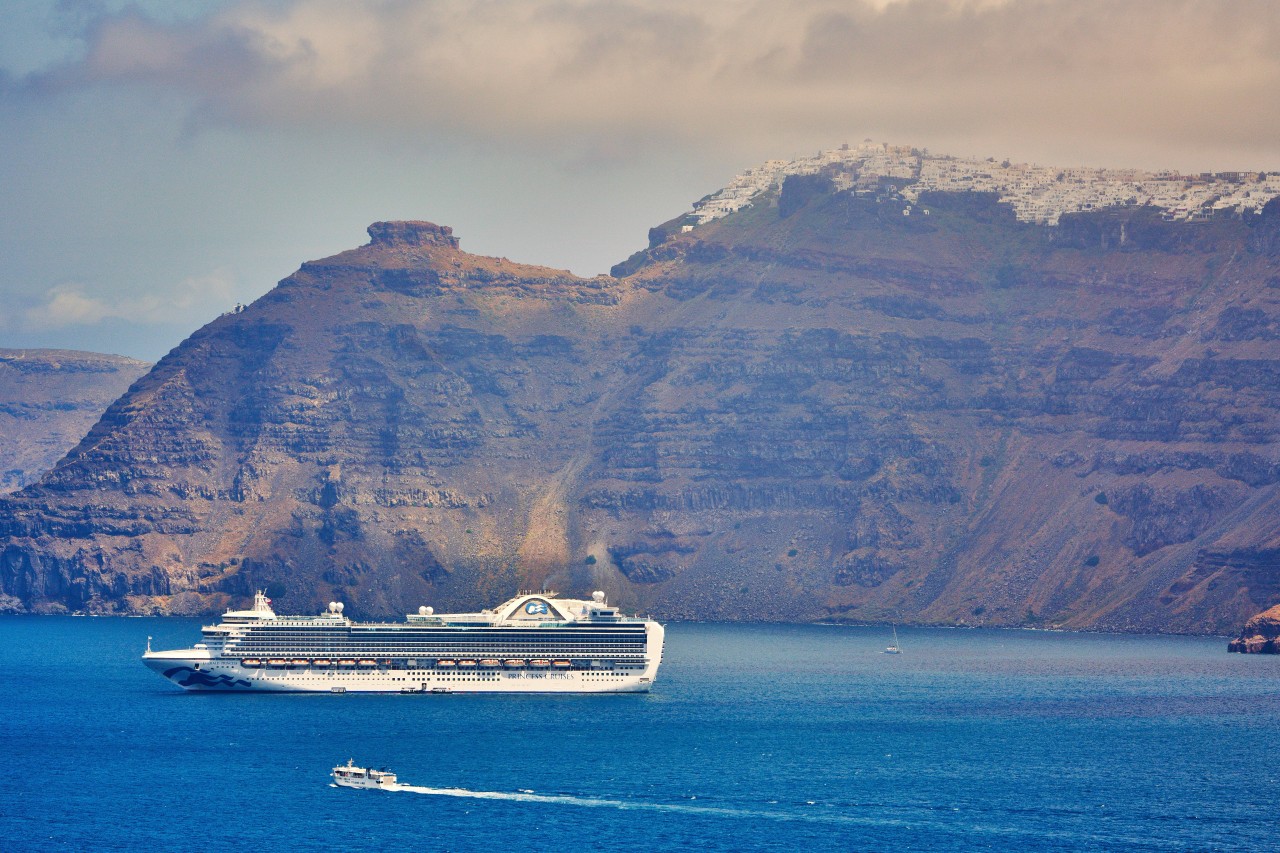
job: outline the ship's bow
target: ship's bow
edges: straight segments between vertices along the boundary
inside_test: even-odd
[[[190,649],[155,651],[148,649],[142,656],[143,663],[159,675],[188,690],[239,690],[251,688],[251,682],[231,674],[210,671],[212,656],[207,649]]]

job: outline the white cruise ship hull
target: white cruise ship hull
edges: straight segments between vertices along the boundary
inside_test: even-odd
[[[149,668],[187,690],[212,692],[245,691],[333,693],[414,693],[437,694],[464,693],[642,693],[650,690],[657,667],[653,665],[638,673],[584,670],[550,671],[525,669],[514,671],[501,669],[460,672],[421,670],[396,670],[344,671],[338,668],[296,667],[284,668],[246,667],[237,662],[194,657],[186,658],[143,658]]]

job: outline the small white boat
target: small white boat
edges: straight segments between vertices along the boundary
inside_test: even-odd
[[[396,774],[388,771],[369,768],[356,767],[352,758],[345,766],[341,765],[334,767],[331,774],[335,784],[346,787],[388,790],[395,790],[399,788]]]
[[[885,654],[900,654],[901,652],[896,632],[896,625],[893,629],[893,642],[883,650]]]

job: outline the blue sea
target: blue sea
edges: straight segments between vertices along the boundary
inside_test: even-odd
[[[1274,849],[1280,722],[1280,657],[1228,655],[1222,638],[1145,637],[990,630],[899,629],[902,655],[883,655],[889,631],[865,627],[671,624],[659,682],[649,695],[540,697],[188,694],[162,680],[138,662],[148,634],[158,649],[196,642],[200,623],[189,620],[7,617],[0,624],[0,850],[411,850],[416,851],[673,850],[1188,851]],[[387,792],[331,788],[328,772],[348,759],[395,770],[414,790]]]

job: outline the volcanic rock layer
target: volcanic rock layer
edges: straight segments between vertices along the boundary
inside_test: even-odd
[[[1254,214],[1172,224],[1148,207],[1067,216],[1054,228],[1018,222],[1008,208],[979,193],[924,194],[904,217],[902,201],[791,181],[745,210],[687,231],[678,220],[653,229],[649,248],[597,279],[465,254],[448,228],[412,222],[374,224],[369,245],[303,266],[255,304],[201,328],[134,385],[49,476],[0,503],[0,585],[12,608],[184,613],[212,611],[265,586],[286,612],[341,598],[355,615],[390,615],[428,603],[444,608],[483,606],[518,588],[606,589],[616,602],[674,619],[841,619],[1231,633],[1246,618],[1280,599],[1277,410],[1280,393],[1280,204]]]

